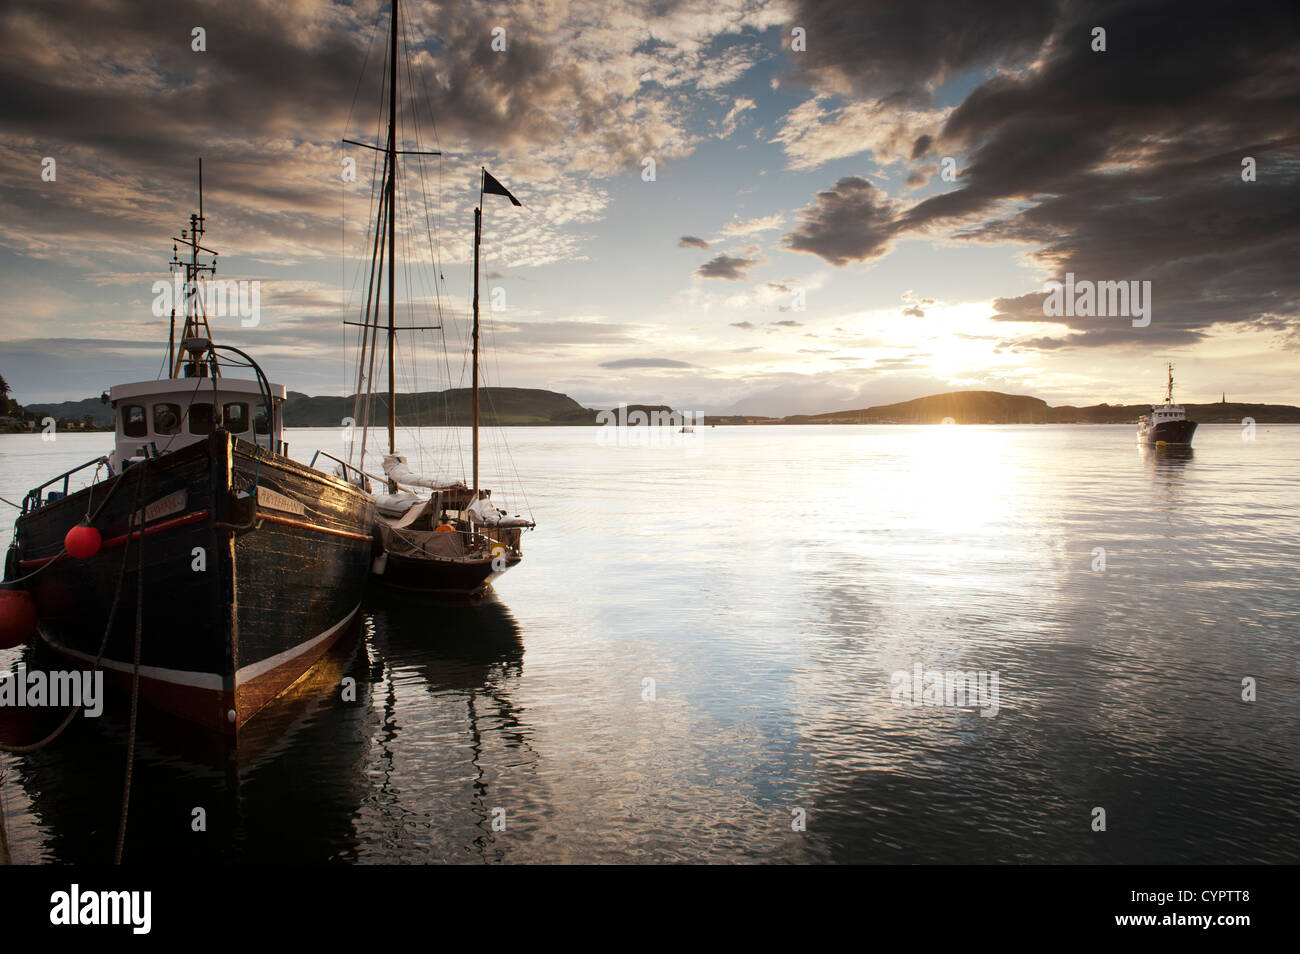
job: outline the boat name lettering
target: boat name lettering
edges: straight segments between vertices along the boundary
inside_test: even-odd
[[[292,513],[299,515],[305,515],[305,506],[300,502],[290,497],[259,485],[257,491],[257,501],[260,506]]]

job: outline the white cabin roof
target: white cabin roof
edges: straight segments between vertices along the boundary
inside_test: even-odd
[[[170,396],[193,395],[197,397],[205,393],[210,400],[215,386],[218,394],[228,393],[242,395],[261,395],[257,380],[251,379],[224,377],[214,378],[205,377],[183,378],[169,378],[123,384],[111,387],[109,391],[110,401],[115,402],[127,399],[166,395]],[[282,401],[286,399],[286,389],[283,385],[270,384],[272,399]]]

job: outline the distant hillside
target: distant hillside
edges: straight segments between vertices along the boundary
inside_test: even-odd
[[[1131,423],[1150,411],[1150,405],[1049,406],[1040,398],[989,391],[958,391],[882,406],[812,415],[797,415],[781,419],[786,424],[818,423],[869,424],[939,424],[949,418],[958,424],[1091,423]],[[1285,405],[1231,403],[1183,404],[1190,418],[1200,423],[1240,423],[1243,418],[1252,417],[1257,423],[1300,423],[1300,408]]]
[[[50,404],[34,404],[25,406],[30,414],[41,416],[51,416],[60,420],[65,419],[83,421],[86,415],[90,415],[95,425],[102,427],[112,427],[114,423],[114,413],[111,405],[105,404],[97,397],[77,401],[73,401]]]
[[[484,426],[571,425],[595,425],[600,410],[585,407],[565,394],[542,389],[490,387],[480,389],[480,421]],[[471,390],[466,387],[441,391],[397,394],[398,422],[403,426],[469,426],[472,422]],[[284,424],[290,427],[339,426],[344,419],[354,415],[355,396],[312,396],[288,390],[284,407]],[[82,400],[30,406],[27,410],[30,414],[80,421],[89,414],[97,424],[109,427],[113,425],[113,409],[95,397]],[[383,426],[387,420],[387,395],[376,395],[372,415],[372,424]],[[638,410],[647,413],[672,411],[665,405],[629,404],[626,409],[629,415]]]
[[[566,395],[542,389],[507,388],[480,388],[480,422],[484,425],[545,425],[594,423],[595,412],[582,406]],[[439,392],[423,392],[397,395],[398,421],[403,426],[466,425],[472,424],[471,389],[458,388]],[[338,426],[343,419],[354,416],[354,397],[311,397],[290,391],[284,410],[285,426]],[[386,424],[388,411],[386,395],[375,395],[371,424]]]
[[[991,391],[956,391],[883,406],[777,418],[743,415],[709,415],[702,424],[941,424],[948,418],[958,424],[1131,423],[1151,409],[1149,405],[1050,406],[1038,398]],[[492,387],[480,389],[481,424],[518,426],[597,425],[600,410],[585,407],[565,394],[542,389]],[[470,425],[472,417],[470,388],[397,395],[398,423],[403,426]],[[283,410],[286,427],[333,427],[354,414],[354,398],[337,396],[314,397],[290,390]],[[1184,405],[1190,418],[1200,423],[1239,423],[1248,416],[1258,423],[1300,423],[1300,408],[1287,405],[1214,403]],[[88,414],[97,426],[112,427],[112,409],[95,397],[80,401],[33,405],[26,408],[26,414],[82,424]],[[673,409],[665,405],[629,404],[626,415],[642,410],[652,422]],[[384,426],[387,420],[386,396],[376,396],[371,425]]]

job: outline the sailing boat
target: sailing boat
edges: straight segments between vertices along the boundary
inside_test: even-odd
[[[383,189],[379,205],[359,357],[356,418],[361,418],[362,378],[367,384],[360,454],[341,471],[363,487],[372,486],[363,465],[373,393],[372,378],[365,370],[374,366],[380,331],[379,288],[382,277],[387,280],[388,450],[383,460],[384,478],[374,477],[387,491],[375,494],[376,513],[375,536],[382,551],[372,564],[372,579],[385,586],[424,597],[476,599],[484,595],[493,580],[521,561],[521,533],[536,526],[532,520],[497,508],[490,491],[480,485],[480,354],[479,275],[483,195],[503,195],[517,207],[522,204],[485,169],[481,168],[479,202],[474,212],[474,274],[472,342],[472,484],[419,474],[397,450],[397,399],[394,369],[398,328],[395,321],[396,237],[396,184],[398,155],[441,155],[431,151],[397,149],[398,0],[393,0],[390,21],[387,142],[384,148],[344,139],[348,143],[384,152]],[[382,275],[384,252],[387,257],[387,276]],[[439,324],[422,330],[440,330]]]
[[[184,269],[184,322],[178,348],[173,309],[167,378],[115,385],[102,399],[115,409],[114,451],[46,481],[26,494],[6,563],[5,588],[26,590],[37,611],[39,636],[55,651],[79,666],[102,666],[108,680],[173,714],[232,735],[312,667],[357,618],[372,552],[373,500],[355,487],[291,460],[281,431],[285,386],[272,384],[255,361],[240,349],[214,344],[204,306],[204,279],[215,274],[217,254],[199,243],[206,232],[199,161],[199,209],[178,241],[188,247],[185,259],[173,247],[173,269]],[[231,364],[252,368],[255,379],[227,378],[218,351]],[[70,493],[70,482],[88,477],[91,485]]]

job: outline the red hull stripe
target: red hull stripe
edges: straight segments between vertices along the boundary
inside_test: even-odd
[[[338,529],[321,526],[304,521],[273,515],[260,510],[256,516],[259,521],[267,521],[297,528],[310,530],[357,540],[371,540],[372,536]]]
[[[167,530],[201,521],[208,517],[209,511],[205,509],[194,513],[148,526],[143,532],[146,536]],[[133,529],[130,533],[120,535],[103,542],[101,549],[113,548],[124,544],[129,538],[134,539],[139,537],[141,532]],[[40,566],[59,558],[61,553],[53,556],[19,561],[20,568]]]

